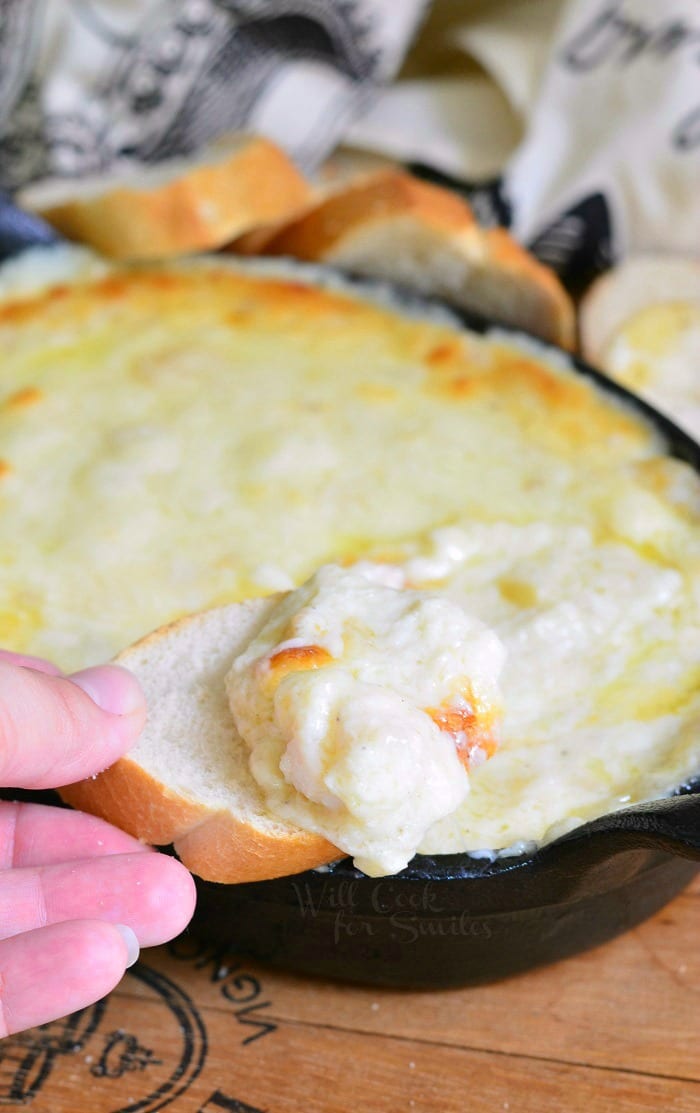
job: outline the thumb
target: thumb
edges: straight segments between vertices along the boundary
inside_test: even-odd
[[[108,665],[87,669],[70,677],[52,675],[0,660],[0,785],[15,788],[48,788],[69,784],[101,771],[110,765],[134,743],[145,721],[145,701],[136,677],[119,666]]]

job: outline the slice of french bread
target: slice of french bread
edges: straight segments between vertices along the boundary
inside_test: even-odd
[[[339,858],[343,854],[323,838],[269,816],[259,789],[249,772],[247,747],[236,731],[228,705],[224,680],[233,659],[257,632],[281,597],[277,595],[222,607],[188,617],[155,631],[119,655],[117,661],[132,670],[141,682],[149,710],[145,729],[131,753],[97,776],[61,789],[61,797],[74,807],[102,817],[154,846],[173,844],[181,860],[194,873],[207,880],[231,884],[297,873]]]
[[[574,341],[574,313],[572,303],[554,273],[521,248],[503,228],[483,229],[478,225],[468,204],[451,191],[422,181],[400,170],[383,170],[335,191],[306,209],[265,240],[263,252],[330,264],[353,273],[398,282],[420,293],[441,297],[457,306],[521,328],[568,348]]]
[[[384,157],[367,152],[339,149],[322,164],[310,182],[309,194],[302,205],[294,212],[289,212],[279,219],[268,223],[259,225],[237,237],[225,249],[235,254],[254,256],[264,254],[268,245],[291,221],[295,221],[312,210],[320,201],[337,192],[389,168],[397,169],[397,164]]]
[[[122,177],[39,181],[20,192],[16,201],[23,207],[43,217],[68,238],[87,243],[106,256],[121,259],[151,259],[216,248],[248,230],[293,215],[311,195],[311,187],[284,152],[265,138],[235,133],[220,139],[200,152],[195,159],[177,159],[142,168]]]

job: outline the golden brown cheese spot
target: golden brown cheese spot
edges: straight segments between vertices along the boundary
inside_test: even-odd
[[[104,279],[96,284],[96,288],[99,292],[100,296],[108,300],[120,298],[124,297],[129,291],[130,283],[126,277],[121,275],[113,275]]]
[[[179,276],[169,272],[156,270],[149,275],[150,283],[151,287],[157,291],[168,291],[178,289],[182,284]]]
[[[431,347],[424,358],[429,367],[441,369],[446,365],[462,358],[463,354],[461,347],[457,342],[443,342]]]
[[[570,378],[563,379],[536,361],[521,357],[505,357],[496,362],[495,381],[498,387],[511,388],[515,387],[526,389],[548,406],[561,408],[579,403],[586,392],[581,383]]]
[[[498,580],[497,585],[502,598],[513,605],[523,609],[537,606],[538,598],[536,589],[529,582],[508,577],[503,577]]]
[[[313,287],[301,282],[274,278],[258,288],[261,308],[279,315],[281,319],[287,319],[290,311],[295,313],[303,309],[304,314],[310,313],[317,321],[323,321],[333,327],[338,316],[342,318],[354,316],[358,311],[357,305],[332,291],[325,291],[322,297],[318,298],[318,293]]]
[[[49,289],[46,294],[46,298],[50,304],[55,304],[64,300],[72,293],[71,287],[65,284],[57,284]]]
[[[73,291],[66,285],[58,284],[37,296],[24,300],[10,301],[0,307],[0,325],[16,326],[36,318],[41,320],[44,314],[65,300]]]
[[[459,342],[450,340],[433,345],[424,357],[430,378],[429,389],[433,389],[445,396],[464,400],[483,391],[485,385],[479,363]]]
[[[28,408],[42,400],[44,396],[43,392],[39,388],[33,387],[27,387],[17,391],[8,397],[3,404],[3,408],[7,410],[18,410]]]
[[[616,437],[640,444],[648,435],[637,418],[598,394],[592,384],[580,378],[562,374],[547,365],[503,345],[494,345],[491,360],[487,364],[464,351],[460,355],[441,346],[433,350],[432,372],[426,385],[428,390],[457,401],[487,402],[492,399],[521,426],[536,430],[538,440],[569,455],[578,447]]]
[[[0,459],[0,480],[4,477],[9,475],[12,471],[12,467],[6,460]]]
[[[303,311],[304,330],[312,352],[325,343],[336,344],[337,330],[359,323],[354,345],[372,347],[372,355],[398,361],[415,361],[417,346],[423,353],[443,331],[411,321],[397,321],[390,310],[374,307],[332,291],[320,291],[303,283],[279,279],[261,279],[205,267],[188,273],[162,273],[157,268],[119,272],[71,289],[59,288],[60,305],[54,290],[0,307],[0,327],[21,328],[36,322],[45,336],[56,327],[58,335],[78,336],[83,328],[102,330],[125,326],[124,313],[132,314],[138,332],[148,320],[155,324],[167,317],[187,348],[193,333],[200,329],[228,327],[236,332],[263,316],[268,340],[279,332],[296,331],[299,314]]]
[[[480,389],[480,385],[477,379],[465,373],[461,374],[456,374],[445,382],[444,389],[445,393],[459,399],[463,400],[478,393]]]
[[[507,394],[513,400],[515,412],[518,413],[518,404],[526,400],[535,406],[542,427],[547,427],[569,452],[578,445],[602,440],[612,436],[620,436],[640,444],[649,436],[642,422],[633,414],[615,406],[610,400],[597,392],[592,384],[582,378],[560,375],[554,370],[533,360],[516,356],[507,349],[497,350],[494,371],[490,377],[492,393]]]
[[[0,307],[0,325],[15,326],[20,325],[38,315],[37,301],[40,299],[23,302],[19,301],[9,303]]]
[[[316,288],[294,280],[272,279],[263,282],[238,274],[204,268],[200,271],[187,274],[167,273],[154,270],[103,279],[92,288],[113,298],[126,293],[146,311],[173,312],[175,307],[186,308],[189,320],[213,320],[224,321],[235,327],[261,313],[265,314],[266,326],[273,330],[276,325],[288,325],[290,317],[303,309],[305,320],[311,317],[332,327],[338,316],[345,317],[352,316],[361,311],[353,302],[331,292],[325,292],[320,296]]]
[[[323,647],[316,645],[286,647],[273,654],[268,660],[267,664],[272,682],[276,687],[287,674],[301,671],[314,670],[330,665],[334,659]]]
[[[465,705],[458,707],[446,703],[437,708],[426,708],[426,712],[440,730],[452,736],[457,750],[458,758],[467,771],[493,756],[498,747],[497,718],[493,709],[480,708],[478,701],[467,699]]]

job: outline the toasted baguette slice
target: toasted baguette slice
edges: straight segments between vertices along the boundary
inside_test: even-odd
[[[85,242],[111,258],[159,258],[218,247],[251,228],[294,214],[310,195],[310,186],[285,154],[265,138],[236,134],[217,141],[199,154],[196,161],[179,159],[144,168],[121,178],[83,179],[79,182],[58,180],[39,181],[19,193],[18,204],[42,216],[68,238]]]
[[[265,254],[268,246],[280,232],[291,220],[295,220],[309,211],[315,206],[322,195],[320,191],[309,187],[309,191],[303,203],[295,208],[293,212],[287,211],[281,218],[256,224],[239,235],[223,246],[223,250],[235,255],[252,256],[259,256]]]
[[[362,181],[381,172],[394,171],[401,171],[400,165],[396,160],[372,151],[340,146],[318,168],[313,178],[316,187],[327,194],[358,184]]]
[[[321,165],[311,181],[308,197],[295,213],[288,213],[279,219],[256,227],[235,238],[225,249],[235,254],[254,256],[264,254],[269,244],[288,224],[304,216],[330,195],[375,175],[378,171],[390,168],[397,169],[396,163],[382,156],[367,152],[339,149]]]
[[[573,345],[574,319],[572,303],[553,272],[536,261],[502,229],[480,229],[467,203],[447,189],[429,184],[399,170],[380,171],[330,195],[282,227],[264,246],[265,253],[327,263],[358,274],[396,281],[419,292],[439,296],[456,305],[521,328],[566,347]]]
[[[130,754],[96,777],[61,789],[59,794],[70,805],[104,818],[142,840],[157,845],[173,844],[181,860],[192,872],[207,880],[229,883],[257,880],[299,872],[343,856],[341,852],[321,837],[269,817],[258,787],[249,772],[246,746],[237,733],[228,705],[223,681],[233,659],[257,632],[280,596],[273,596],[206,611],[162,628],[120,654],[117,660],[137,675],[144,689],[149,710],[144,732]]]
[[[604,365],[606,350],[622,326],[641,310],[654,305],[673,302],[700,302],[700,259],[659,254],[650,254],[631,257],[596,280],[588,290],[580,305],[580,336],[583,355],[593,363]]]

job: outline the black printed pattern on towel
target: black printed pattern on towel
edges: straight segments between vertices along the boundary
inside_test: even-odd
[[[604,194],[599,192],[585,198],[560,215],[537,235],[527,246],[538,259],[556,271],[570,288],[582,288],[596,275],[609,268],[613,264],[612,225],[609,205]],[[471,183],[449,176],[421,163],[413,163],[409,169],[424,179],[451,188],[469,203],[479,224],[483,227],[510,226],[512,219],[512,206],[507,193],[507,183],[501,178],[479,183]]]
[[[609,205],[603,193],[599,192],[586,197],[562,214],[536,237],[528,246],[541,261],[554,269],[570,288],[583,288],[598,274],[609,268],[613,264],[612,227]]]
[[[50,170],[64,177],[103,173],[127,160],[150,162],[191,153],[226,131],[243,129],[254,117],[264,99],[285,78],[310,66],[317,74],[326,71],[339,91],[325,113],[316,106],[313,127],[291,154],[311,168],[333,148],[348,121],[359,111],[378,83],[390,75],[391,62],[372,19],[372,5],[353,0],[215,0],[183,0],[157,4],[132,36],[111,27],[95,0],[70,0],[71,17],[108,60],[84,104],[63,112],[42,113],[37,87],[26,70],[31,69],[33,0],[0,0],[0,80],[17,86],[4,128],[0,116],[0,187],[11,192]]]

